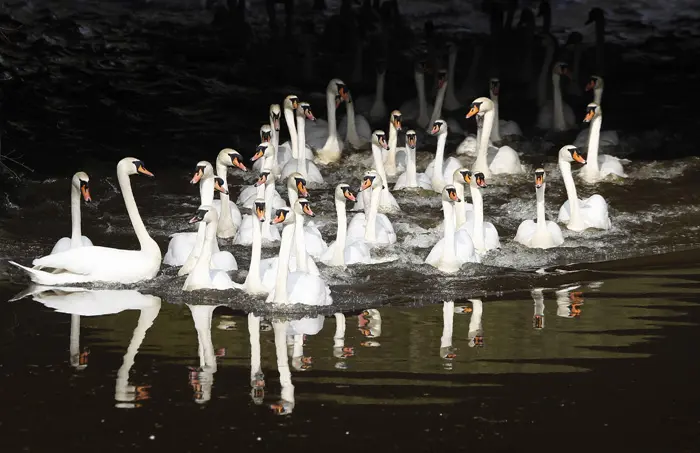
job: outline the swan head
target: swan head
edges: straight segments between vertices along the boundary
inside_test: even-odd
[[[275,404],[270,404],[270,408],[275,415],[288,415],[292,413],[294,407],[294,403],[284,400],[280,400],[280,402]]]
[[[491,78],[489,83],[490,89],[490,95],[492,98],[496,98],[499,96],[500,92],[500,82],[499,78]]]
[[[311,209],[309,201],[305,198],[300,198],[295,202],[294,209],[295,214],[302,215],[306,215],[310,217],[315,217],[315,213]]]
[[[217,157],[217,162],[223,164],[224,166],[231,167],[231,166],[236,167],[244,171],[248,170],[242,162],[243,158],[241,154],[237,151],[230,148],[226,148],[222,149]]]
[[[447,134],[447,130],[448,130],[447,124],[444,120],[440,119],[437,119],[433,124],[430,133],[431,135],[435,136],[443,134]]]
[[[84,172],[80,171],[76,172],[72,178],[72,185],[79,191],[85,202],[91,202],[91,198],[89,190],[89,176]]]
[[[482,114],[482,115],[486,112],[493,110],[494,106],[493,102],[487,97],[478,97],[471,103],[469,112],[466,114],[466,118],[469,118],[473,116],[478,114]]]
[[[260,174],[258,178],[254,184],[254,187],[259,187],[257,186],[265,185],[270,181],[272,180],[271,174],[270,170],[265,170],[260,173]]]
[[[471,177],[470,180],[470,186],[472,185],[479,188],[483,188],[487,187],[487,186],[484,173],[480,172],[474,172]]]
[[[586,91],[589,91],[597,89],[603,89],[604,87],[604,82],[602,77],[595,75],[591,75],[589,80],[585,88]]]
[[[265,200],[260,198],[259,198],[254,201],[253,209],[255,214],[260,222],[263,222],[265,219]]]
[[[604,9],[603,11],[600,7],[595,7],[590,10],[588,18],[586,22],[585,21],[585,25],[588,25],[594,22],[598,23],[599,22],[604,23],[605,17]]]
[[[227,185],[221,177],[215,177],[214,180],[215,182],[214,187],[215,191],[218,191],[224,194],[224,195],[228,195],[229,193],[227,189]]]
[[[397,131],[401,131],[402,129],[402,114],[399,110],[395,110],[391,112],[390,119],[390,123]]]
[[[579,149],[575,146],[571,145],[566,145],[560,149],[559,154],[559,160],[566,162],[577,162],[582,164],[586,164],[586,160],[582,156]]]
[[[584,118],[584,122],[589,122],[593,120],[594,118],[599,117],[602,113],[601,109],[599,105],[595,103],[589,103],[586,108],[586,114]]]
[[[386,139],[386,135],[384,131],[380,130],[375,130],[372,134],[372,145],[374,145],[384,149],[389,149],[389,147]]]
[[[312,112],[310,105],[308,102],[299,102],[297,111],[301,114],[307,119],[311,121],[316,121],[316,119]]]
[[[552,73],[553,77],[559,77],[563,75],[563,76],[570,77],[569,66],[567,63],[563,62],[558,62],[554,64]]]
[[[270,142],[271,140],[272,129],[270,125],[268,124],[263,124],[260,129],[260,136],[261,142]]]
[[[363,191],[373,186],[375,182],[381,179],[377,171],[373,169],[365,172],[362,178],[362,182],[359,191]]]
[[[189,221],[188,223],[192,224],[203,221],[207,223],[217,220],[218,215],[216,210],[214,210],[211,206],[207,205],[201,205],[198,209],[194,215]]]
[[[535,185],[536,189],[539,189],[543,187],[545,183],[545,170],[540,167],[535,170]]]
[[[144,163],[140,159],[131,157],[127,157],[120,160],[117,167],[118,171],[123,170],[127,175],[142,174],[147,176],[154,177],[154,174],[149,171],[145,168]]]
[[[294,223],[295,216],[293,211],[287,207],[283,207],[275,210],[275,214],[270,223],[273,224],[280,224],[289,225]]]
[[[257,146],[254,154],[251,158],[251,162],[254,162],[263,157],[267,153],[268,149],[273,149],[270,143],[270,142],[263,141],[263,142],[258,145]]]
[[[214,175],[212,164],[207,161],[201,161],[196,164],[195,172],[193,176],[190,181],[190,184],[196,184],[204,177],[209,177]]]
[[[461,168],[456,170],[453,174],[453,182],[456,184],[470,184],[471,179],[472,177],[472,173],[469,169],[465,168]]]
[[[326,91],[327,95],[334,96],[336,101],[336,109],[340,104],[341,102],[349,100],[349,91],[346,84],[340,79],[334,78],[329,83]]]
[[[279,104],[271,104],[269,110],[270,124],[276,132],[279,132],[280,128],[281,109]]]
[[[416,148],[417,140],[417,135],[415,130],[409,129],[411,130],[406,131],[406,146],[410,148],[414,149]]]
[[[297,172],[293,172],[287,179],[287,188],[292,190],[296,190],[299,196],[303,198],[308,198],[309,194],[307,188],[307,184],[306,180],[303,175]]]
[[[439,69],[437,73],[437,85],[438,89],[442,88],[447,84],[448,80],[448,74],[446,69]]]
[[[349,185],[344,183],[341,183],[336,186],[334,197],[335,197],[335,200],[345,202],[346,199],[355,202],[357,201],[355,192],[351,189]]]
[[[457,195],[456,189],[454,185],[447,185],[443,188],[442,197],[442,201],[455,202],[459,202],[461,201]]]
[[[290,110],[295,111],[298,109],[299,105],[299,100],[297,96],[295,95],[288,95],[285,99],[283,103],[283,108],[286,110]]]

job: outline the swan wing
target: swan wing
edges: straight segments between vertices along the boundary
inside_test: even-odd
[[[547,221],[546,225],[547,229],[551,236],[554,246],[558,246],[564,243],[563,235],[561,229],[557,223],[551,221]]]
[[[504,146],[499,148],[497,152],[493,156],[489,165],[490,171],[494,174],[515,174],[522,173],[523,171],[518,153],[510,146]]]
[[[119,249],[97,246],[92,247],[81,247],[56,254],[43,257],[34,260],[33,265],[39,268],[52,268],[64,270],[76,274],[87,275],[95,273],[99,270],[103,270],[112,269],[117,270],[123,267],[128,267],[143,256],[141,251]]]
[[[526,246],[530,246],[530,244],[534,235],[536,227],[536,223],[530,219],[522,221],[518,228],[515,236],[514,241],[518,242]]]

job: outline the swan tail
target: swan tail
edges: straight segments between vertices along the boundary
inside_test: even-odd
[[[59,285],[69,283],[75,283],[76,279],[66,279],[65,273],[53,273],[38,269],[30,268],[17,263],[13,261],[7,261],[11,264],[26,272],[32,281],[32,282],[43,285]],[[75,274],[70,274],[71,276],[75,277]]]

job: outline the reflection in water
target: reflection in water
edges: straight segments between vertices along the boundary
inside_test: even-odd
[[[376,347],[380,346],[380,343],[373,339],[380,338],[382,331],[382,319],[379,310],[371,308],[363,311],[358,317],[358,327],[361,334],[369,340],[361,342],[361,346],[366,347]]]
[[[256,316],[252,313],[248,313],[248,325],[250,344],[250,372],[251,398],[256,405],[262,404],[265,392],[265,377],[262,371],[261,366],[260,335],[261,327],[261,317]]]
[[[85,347],[81,352],[80,347],[80,315],[76,314],[71,314],[71,321],[70,344],[69,348],[70,358],[70,364],[77,370],[84,370],[88,365],[89,348]]]
[[[287,353],[287,332],[290,327],[289,321],[285,321],[273,320],[274,338],[278,370],[280,378],[281,392],[281,397],[278,402],[270,406],[274,413],[281,415],[291,414],[295,405],[294,390],[294,385],[292,384]]]
[[[443,328],[440,346],[440,357],[444,359],[443,366],[446,370],[452,370],[452,360],[457,357],[455,353],[455,350],[452,345],[453,327],[453,322],[455,310],[454,301],[443,302]]]
[[[557,305],[557,316],[565,318],[575,318],[580,316],[582,312],[581,306],[583,305],[584,300],[582,291],[573,291],[581,287],[578,285],[573,285],[556,290],[555,294]],[[544,288],[535,288],[531,290],[531,296],[534,302],[533,328],[538,330],[544,329],[545,324],[544,303]]]
[[[133,290],[91,290],[80,287],[55,287],[36,285],[31,285],[28,289],[17,295],[12,300],[30,296],[36,301],[58,312],[71,314],[71,329],[70,344],[71,364],[78,369],[84,369],[87,364],[87,354],[78,354],[79,346],[80,316],[100,316],[114,314],[127,310],[140,310],[140,315],[137,324],[117,375],[115,391],[116,408],[133,408],[141,406],[137,401],[149,400],[148,385],[135,386],[130,384],[128,379],[130,370],[135,361],[135,357],[148,329],[151,327],[161,308],[161,299],[155,296],[145,295]],[[77,356],[77,367],[75,358]]]
[[[214,379],[214,374],[217,370],[216,355],[213,345],[211,334],[212,319],[214,310],[221,305],[194,305],[186,304],[191,312],[197,334],[198,342],[198,352],[200,363],[198,368],[194,368],[190,367],[189,382],[193,390],[195,402],[201,404],[210,400]]]
[[[354,348],[350,346],[345,346],[345,340],[346,318],[344,314],[340,313],[335,313],[334,315],[336,322],[336,329],[333,338],[333,356],[339,360],[335,364],[335,369],[347,369],[348,365],[345,359],[354,356]]]
[[[307,317],[297,320],[293,320],[288,323],[287,332],[287,339],[288,353],[292,360],[292,365],[296,371],[306,371],[312,368],[313,358],[309,356],[304,356],[304,342],[307,335],[315,335],[319,333],[323,327],[324,323],[324,318],[321,314],[315,317]]]
[[[472,312],[469,325],[468,338],[470,347],[484,347],[484,335],[482,325],[482,321],[483,305],[481,299],[468,299],[472,304]]]

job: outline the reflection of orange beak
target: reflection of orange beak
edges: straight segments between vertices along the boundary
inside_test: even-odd
[[[346,191],[343,191],[345,197],[349,200],[354,202],[357,201],[355,195],[351,192],[348,190],[344,190]]]
[[[305,214],[311,217],[314,217],[315,215],[308,204],[305,204],[302,209]]]
[[[595,111],[591,109],[591,110],[588,111],[584,119],[584,122],[589,122],[593,119],[595,112]]]
[[[220,185],[218,180],[215,180],[215,190],[216,190],[226,195],[228,195],[228,190]]]
[[[595,82],[594,80],[590,80],[587,84],[585,88],[585,91],[590,91],[594,89],[595,87]]]
[[[297,188],[298,192],[301,197],[306,198],[309,196],[308,191],[303,182],[302,181],[298,181],[297,184]]]
[[[191,179],[190,184],[197,184],[200,180],[203,175],[203,174],[202,170],[197,170],[193,177]]]
[[[343,347],[342,352],[343,350],[343,358],[346,358],[354,356],[354,348],[352,347]]]
[[[135,400],[137,401],[141,401],[150,399],[150,396],[148,390],[152,386],[148,385],[144,385],[142,386],[136,386],[135,391],[136,391],[136,395]]]
[[[586,160],[577,152],[579,151],[574,151],[572,155],[572,157],[575,161],[580,163],[582,164],[586,164]]]
[[[81,187],[81,193],[83,197],[85,202],[91,202],[91,197],[89,191],[89,189],[86,184]]]
[[[281,211],[272,221],[272,224],[278,224],[284,222],[286,216],[284,212],[285,211]]]
[[[544,317],[536,314],[533,320],[533,326],[534,328],[539,330],[544,328]]]
[[[370,178],[364,178],[360,190],[361,191],[368,189],[372,184],[372,182]]]
[[[142,165],[137,168],[137,170],[138,172],[147,176],[154,177],[154,174],[149,171],[144,167]]]
[[[466,116],[466,118],[469,118],[479,113],[479,108],[476,106],[472,106]]]
[[[236,157],[235,156],[232,160],[232,164],[240,169],[244,171],[246,171],[248,170],[243,163],[239,162],[238,158]]]
[[[257,217],[260,221],[264,221],[265,212],[262,206],[256,205],[255,210],[256,215]]]
[[[543,182],[543,177],[539,175],[537,175],[536,178],[536,188],[540,188],[542,186]]]
[[[89,351],[83,351],[79,356],[79,365],[87,365],[88,363]]]

